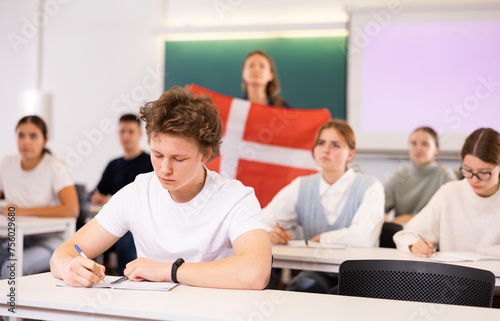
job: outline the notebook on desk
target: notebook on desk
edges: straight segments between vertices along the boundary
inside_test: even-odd
[[[428,258],[429,260],[437,262],[452,262],[473,261],[499,260],[500,260],[500,257],[490,256],[481,254],[474,252],[437,252],[437,255],[434,255]]]
[[[164,282],[140,281],[133,281],[129,280],[126,276],[121,277],[119,276],[106,276],[104,282],[99,283],[92,286],[89,288],[105,288],[120,289],[143,290],[147,290],[168,291],[176,287],[179,284],[172,282]],[[62,281],[58,283],[57,282],[57,286],[70,287]]]
[[[341,244],[328,244],[317,242],[307,242],[307,244],[305,240],[289,240],[288,242],[288,246],[295,247],[304,247],[319,248],[340,249],[345,249],[346,246]]]

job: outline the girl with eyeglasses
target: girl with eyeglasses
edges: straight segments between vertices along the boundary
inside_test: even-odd
[[[477,252],[500,257],[500,193],[499,189],[500,165],[500,133],[490,128],[480,128],[472,133],[465,141],[461,153],[462,164],[461,171],[465,178],[463,180],[450,182],[442,186],[420,213],[407,223],[404,229],[396,234],[394,238],[397,248],[403,251],[410,252],[419,257],[427,257],[433,254],[436,248],[443,252],[462,251]]]

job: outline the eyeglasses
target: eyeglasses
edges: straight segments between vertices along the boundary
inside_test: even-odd
[[[470,179],[474,177],[475,176],[481,181],[488,181],[491,177],[491,176],[498,168],[498,166],[494,168],[491,172],[477,172],[475,173],[469,170],[465,169],[464,169],[461,165],[460,170],[462,174],[465,178]]]

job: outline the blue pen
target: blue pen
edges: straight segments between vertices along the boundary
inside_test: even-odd
[[[78,246],[78,245],[75,244],[74,246],[80,255],[85,258],[88,258],[84,253]],[[104,278],[102,276],[98,275],[103,282],[104,282]]]

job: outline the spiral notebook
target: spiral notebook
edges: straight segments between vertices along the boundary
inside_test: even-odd
[[[99,283],[89,287],[90,288],[105,288],[120,289],[143,290],[147,290],[168,291],[176,287],[179,284],[172,282],[164,282],[140,281],[133,281],[129,280],[126,276],[106,276],[104,282]],[[61,281],[57,286],[68,287],[70,286]]]

